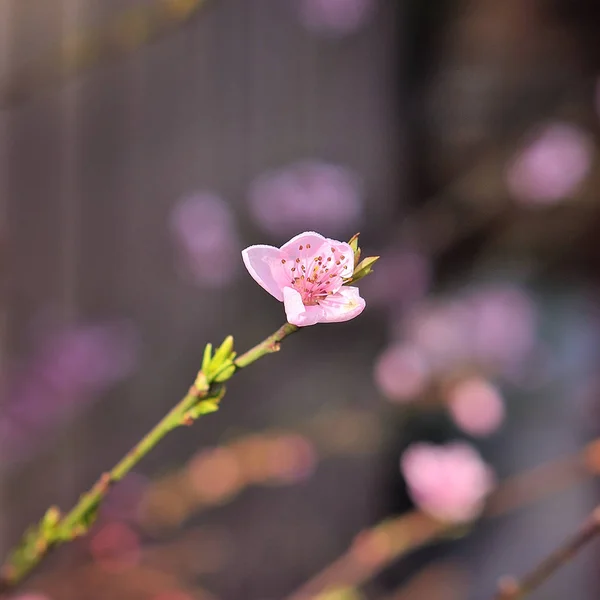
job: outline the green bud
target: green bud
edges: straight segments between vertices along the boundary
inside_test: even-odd
[[[205,348],[203,356],[202,365],[202,371],[206,374],[208,373],[210,366],[212,354],[212,344],[208,343]]]
[[[212,360],[211,365],[213,372],[217,369],[222,366],[225,361],[229,359],[231,354],[233,350],[234,340],[233,336],[229,335],[225,339],[221,345],[216,351]]]
[[[218,411],[219,407],[218,402],[213,399],[210,399],[200,402],[193,410],[194,415],[197,416],[208,414]]]
[[[218,383],[222,383],[226,381],[232,377],[236,370],[236,365],[230,362],[230,364],[221,369],[218,373],[215,374],[213,381]]]
[[[42,520],[42,531],[50,531],[59,523],[61,516],[60,510],[55,506],[51,506],[47,511],[44,516]]]

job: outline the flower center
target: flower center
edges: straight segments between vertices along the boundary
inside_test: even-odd
[[[307,306],[318,305],[324,298],[337,292],[343,284],[343,275],[350,277],[348,262],[354,257],[343,255],[335,248],[326,244],[320,248],[317,253],[308,254],[305,250],[310,250],[310,244],[300,246],[298,255],[289,260],[281,260],[286,275],[288,275],[291,286],[300,293],[303,304]]]

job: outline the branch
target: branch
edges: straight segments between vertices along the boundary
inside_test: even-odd
[[[103,474],[86,494],[81,496],[78,503],[63,517],[57,507],[51,507],[39,523],[28,530],[0,570],[0,593],[7,592],[28,575],[54,547],[85,535],[95,520],[98,508],[113,484],[119,481],[172,430],[182,426],[189,426],[202,416],[218,409],[219,402],[225,393],[223,382],[227,380],[237,371],[251,364],[266,355],[278,351],[282,340],[297,330],[296,326],[286,323],[273,334],[235,360],[233,351],[233,339],[229,336],[212,357],[212,347],[208,345],[204,355],[203,366],[185,397],[109,471]]]
[[[498,594],[494,596],[496,600],[520,600],[534,591],[545,582],[560,568],[571,560],[589,543],[600,533],[600,505],[591,514],[578,532],[557,549],[545,558],[542,562],[519,581],[512,577],[505,577],[500,581]]]

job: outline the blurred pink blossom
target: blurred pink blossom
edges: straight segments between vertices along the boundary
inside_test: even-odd
[[[449,412],[455,423],[465,432],[475,436],[487,436],[497,430],[502,424],[505,413],[503,399],[498,389],[488,381],[481,377],[474,376],[462,380],[452,386],[449,390],[447,396]]]
[[[105,571],[120,572],[136,566],[141,561],[141,543],[138,535],[129,525],[116,521],[102,525],[96,530],[88,541],[90,554],[96,563]]]
[[[52,429],[64,420],[77,408],[95,398],[113,385],[129,376],[136,366],[138,350],[137,333],[129,321],[111,321],[109,322],[68,326],[56,331],[46,332],[38,339],[34,354],[8,379],[0,426],[0,463],[26,457]]]
[[[177,257],[182,275],[198,285],[214,288],[222,287],[230,283],[235,277],[239,263],[239,240],[233,214],[228,205],[216,195],[208,192],[202,192],[183,198],[174,208],[170,217],[170,229],[177,252]]]
[[[374,370],[375,382],[380,391],[390,400],[396,402],[407,402],[415,399],[425,390],[430,372],[427,362],[417,347],[406,344],[397,343],[387,348],[377,359]]]
[[[361,185],[356,175],[347,168],[322,162],[312,161],[302,161],[278,170],[268,171],[256,179],[250,187],[249,198],[251,213],[258,224],[267,232],[279,235],[283,233],[291,234],[299,230],[308,229],[327,231],[334,235],[348,232],[358,224],[362,216],[363,204]]]
[[[534,347],[537,327],[537,317],[535,305],[529,296],[520,288],[510,285],[497,285],[477,289],[466,298],[472,320],[473,346],[473,353],[482,363],[499,368],[505,371],[510,371],[522,364]]]
[[[483,460],[475,448],[465,442],[456,442],[441,446],[428,443],[415,443],[407,448],[401,458],[400,465],[412,499],[421,510],[442,521],[455,522],[466,522],[477,518],[483,509],[485,499],[494,486],[495,480],[492,470]]]
[[[417,346],[431,366],[437,370],[446,370],[469,360],[472,352],[470,314],[466,306],[458,299],[443,301],[433,301],[420,304],[406,316],[403,327],[403,337]]]
[[[523,203],[533,205],[549,205],[562,200],[573,194],[590,171],[594,149],[590,136],[578,127],[565,123],[558,122],[546,126],[535,139],[519,152],[507,168],[507,185],[514,197]]]
[[[299,4],[300,18],[306,28],[317,33],[349,34],[360,28],[371,14],[374,7],[374,0],[297,0]]]
[[[27,593],[16,596],[12,596],[9,600],[52,600],[49,596],[39,593]]]
[[[343,285],[345,279],[350,277],[354,270],[354,252],[348,243],[326,238],[315,232],[305,232],[295,236],[280,248],[264,245],[255,245],[244,249],[242,253],[243,261],[250,274],[259,285],[278,300],[283,302],[288,322],[299,327],[323,323],[343,322],[354,318],[361,314],[365,307],[365,301],[360,295],[357,287]]]

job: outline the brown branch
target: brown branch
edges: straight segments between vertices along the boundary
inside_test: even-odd
[[[594,510],[578,532],[569,539],[561,546],[549,555],[536,567],[520,580],[513,577],[506,577],[501,579],[495,600],[520,600],[534,591],[545,582],[560,568],[571,560],[600,533],[600,505]]]

